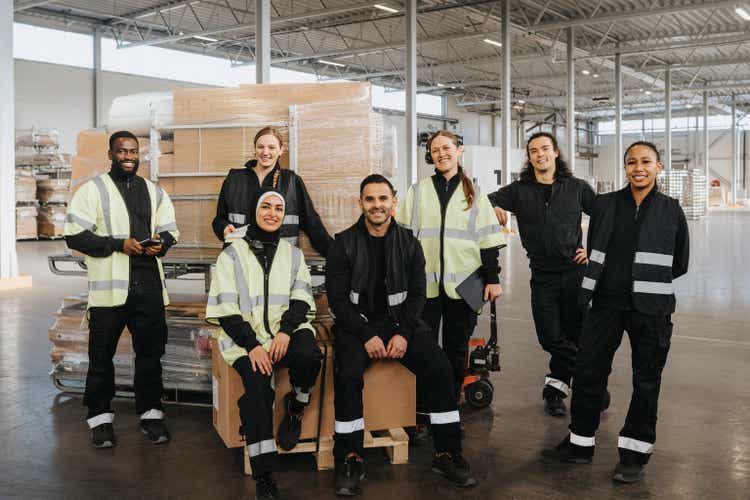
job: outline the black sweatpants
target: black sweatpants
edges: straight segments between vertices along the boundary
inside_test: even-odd
[[[431,329],[435,342],[439,337],[441,319],[443,326],[442,347],[447,356],[452,368],[455,397],[459,396],[465,373],[468,350],[468,342],[476,327],[478,315],[468,305],[463,299],[450,299],[441,288],[440,295],[434,298],[427,299],[423,311],[422,318]],[[422,388],[418,382],[417,387],[418,406],[421,412],[423,404]]]
[[[93,307],[89,309],[89,365],[83,402],[88,408],[88,419],[112,413],[110,404],[115,392],[115,370],[113,360],[119,339],[126,325],[131,335],[135,360],[134,386],[136,411],[140,416],[151,410],[160,415],[163,410],[161,398],[163,392],[161,358],[164,353],[168,333],[166,324],[161,281],[153,281],[142,283],[131,283],[126,304],[115,307]],[[101,417],[92,422],[97,424]]]
[[[275,471],[277,456],[273,425],[273,409],[275,392],[271,384],[271,377],[258,371],[254,373],[248,356],[242,356],[236,360],[233,366],[240,376],[246,392],[238,400],[241,424],[240,433],[245,437],[254,478],[256,479],[264,474]],[[304,405],[309,403],[310,390],[315,384],[321,366],[322,354],[313,333],[308,329],[300,329],[293,333],[285,357],[277,364],[289,367],[290,382],[297,401]]]
[[[449,361],[426,328],[422,331],[415,332],[408,341],[406,353],[399,361],[417,377],[417,385],[425,388],[426,407],[430,417],[436,452],[460,452],[461,448],[460,420],[453,385],[453,379]],[[362,393],[364,386],[364,374],[370,362],[362,341],[355,334],[336,328],[335,333],[334,366],[335,412],[334,459],[343,460],[352,451],[363,457],[364,427]],[[386,347],[394,332],[383,332],[379,334]]]
[[[549,372],[545,378],[545,387],[553,387],[564,397],[569,394],[571,380],[575,367],[578,345],[583,319],[583,310],[576,302],[585,266],[578,266],[579,268],[558,272],[533,270],[530,282],[531,290],[531,306],[538,339],[543,349],[550,354]]]
[[[572,444],[582,447],[581,452],[594,453],[594,437],[599,425],[601,408],[614,355],[621,342],[623,331],[628,332],[632,353],[632,373],[633,391],[628,413],[618,441],[620,460],[624,463],[646,464],[650,457],[656,435],[657,410],[662,371],[666,363],[673,327],[669,315],[659,316],[646,315],[633,310],[623,310],[599,304],[595,301],[585,320],[579,349],[573,388],[570,431]]]

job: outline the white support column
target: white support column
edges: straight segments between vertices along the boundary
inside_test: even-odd
[[[672,94],[671,75],[672,77],[671,66],[667,66],[665,74],[665,145],[664,166],[665,170],[671,170],[671,165],[672,157],[671,153],[672,147],[671,120],[672,100],[671,98]]]
[[[419,146],[417,142],[418,131],[417,126],[417,52],[417,0],[407,0],[406,5],[406,12],[407,44],[406,49],[407,55],[406,68],[406,122],[407,174],[407,182],[410,186],[418,181],[418,170],[417,151]]]
[[[93,119],[95,127],[100,127],[104,125],[105,120],[103,100],[102,56],[102,38],[100,29],[95,29],[93,38],[94,50],[93,86],[94,114]]]
[[[616,190],[622,188],[623,180],[623,151],[622,120],[623,92],[622,83],[622,73],[621,54],[616,54],[615,59],[615,140],[614,185]]]
[[[15,105],[13,41],[14,0],[0,0],[0,69],[0,127],[0,288],[18,278],[18,270],[16,248],[15,169]]]
[[[506,185],[511,183],[511,103],[511,47],[510,24],[510,8],[511,0],[504,0],[503,7],[501,25],[502,60],[501,107],[501,117],[502,121],[501,130],[502,142],[501,147],[502,161],[501,166]]]
[[[574,28],[570,26],[567,30],[567,96],[566,119],[566,140],[568,147],[567,161],[572,171],[575,171],[576,157],[576,137],[577,137],[575,125],[575,66],[573,54],[574,48]]]
[[[270,83],[270,73],[271,53],[270,48],[271,44],[270,39],[270,0],[256,0],[255,5],[256,24],[255,37],[255,48],[256,84]]]
[[[731,104],[732,121],[731,122],[732,146],[732,157],[731,200],[733,204],[737,204],[737,185],[739,177],[738,173],[739,169],[737,125],[736,95],[733,93]]]
[[[710,152],[709,154],[710,141],[708,123],[709,108],[708,101],[708,92],[703,92],[703,128],[702,132],[703,138],[702,142],[703,156],[703,165],[705,173],[707,185],[710,186]],[[708,197],[706,197],[707,201]]]

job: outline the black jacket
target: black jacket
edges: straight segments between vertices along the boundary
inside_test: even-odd
[[[332,240],[314,207],[302,179],[290,170],[280,168],[278,164],[264,178],[262,187],[274,188],[284,195],[286,206],[285,218],[281,230],[281,236],[294,245],[297,245],[297,238],[300,228],[308,235],[314,248],[325,258]],[[261,188],[253,168],[256,164],[256,160],[251,160],[242,169],[232,169],[222,184],[218,202],[216,215],[212,223],[213,231],[220,240],[224,240],[223,230],[228,225],[243,226],[249,222],[249,217],[254,217],[256,207],[250,205],[255,198],[254,194]],[[274,186],[274,180],[278,171],[278,186]]]
[[[562,177],[556,179],[552,186],[549,202],[545,201],[535,181],[516,181],[489,195],[492,205],[515,213],[522,243],[527,253],[532,270],[559,271],[570,269],[576,266],[573,260],[576,250],[582,247],[581,213],[584,212],[590,215],[595,195],[594,191],[586,181],[573,177]]]
[[[326,287],[329,304],[338,327],[359,336],[364,343],[379,333],[368,323],[374,309],[374,298],[372,294],[375,282],[383,277],[370,276],[371,268],[368,252],[368,232],[362,215],[356,224],[336,235],[327,259]],[[408,340],[416,330],[427,327],[420,320],[426,299],[426,278],[424,270],[425,262],[421,245],[411,232],[392,219],[386,237],[386,274],[385,279],[389,302],[388,312],[396,332]]]
[[[598,293],[603,270],[611,271],[610,266],[616,266],[615,273],[622,274],[624,265],[628,272],[629,290],[625,291],[633,309],[644,314],[653,315],[666,315],[675,312],[676,301],[672,288],[672,280],[687,273],[689,258],[689,239],[688,228],[684,213],[677,200],[654,189],[641,204],[642,212],[636,208],[628,185],[622,190],[598,196],[593,207],[588,235],[589,261],[582,283],[579,300],[581,304],[599,300]],[[630,262],[624,262],[625,251],[611,248],[614,232],[621,229],[617,222],[618,206],[624,206],[623,201],[632,203],[636,220],[633,237],[635,243],[627,256]]]

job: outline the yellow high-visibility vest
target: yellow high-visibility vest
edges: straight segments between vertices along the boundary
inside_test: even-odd
[[[64,229],[65,236],[73,236],[87,229],[100,236],[109,236],[120,239],[130,239],[130,219],[125,201],[114,182],[108,174],[103,174],[87,182],[78,189],[68,207]],[[130,267],[129,256],[119,250],[106,257],[98,257],[86,256],[86,261],[88,280],[88,307],[112,307],[124,304],[127,300],[130,276]],[[169,232],[177,242],[179,235],[175,218],[174,208],[170,198],[164,190],[145,178],[151,206],[151,234]],[[164,306],[169,304],[161,259],[156,258],[162,284]]]
[[[410,187],[406,199],[398,205],[397,214],[398,222],[412,229],[422,246],[425,258],[426,286],[426,298],[433,298],[439,296],[439,285],[442,279],[446,295],[454,299],[461,298],[455,290],[458,285],[481,266],[480,249],[485,249],[504,246],[506,241],[491,204],[486,196],[481,194],[478,186],[475,186],[475,196],[473,206],[466,211],[467,203],[462,186],[457,187],[448,203],[443,230],[443,274],[441,278],[441,258],[440,254],[441,226],[441,205],[431,177],[428,177]]]
[[[283,239],[279,241],[269,274],[267,297],[264,288],[264,271],[258,259],[250,249],[247,240],[234,240],[219,256],[212,277],[206,311],[206,320],[213,324],[219,324],[218,318],[235,315],[239,315],[250,324],[259,342],[268,352],[275,336],[280,330],[282,316],[289,308],[290,300],[305,301],[310,307],[306,320],[297,329],[307,329],[315,334],[315,330],[310,323],[315,317],[316,309],[312,291],[311,276],[301,251]],[[223,358],[231,365],[239,358],[247,355],[246,348],[237,344],[221,329],[216,335]],[[267,306],[268,331],[264,319],[264,310]],[[282,332],[291,335],[295,332]]]

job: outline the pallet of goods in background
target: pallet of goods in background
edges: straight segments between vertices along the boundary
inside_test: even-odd
[[[71,156],[60,153],[59,135],[57,130],[32,129],[16,130],[16,189],[17,211],[17,239],[32,239],[39,238],[54,239],[63,237],[64,221],[71,192]]]

